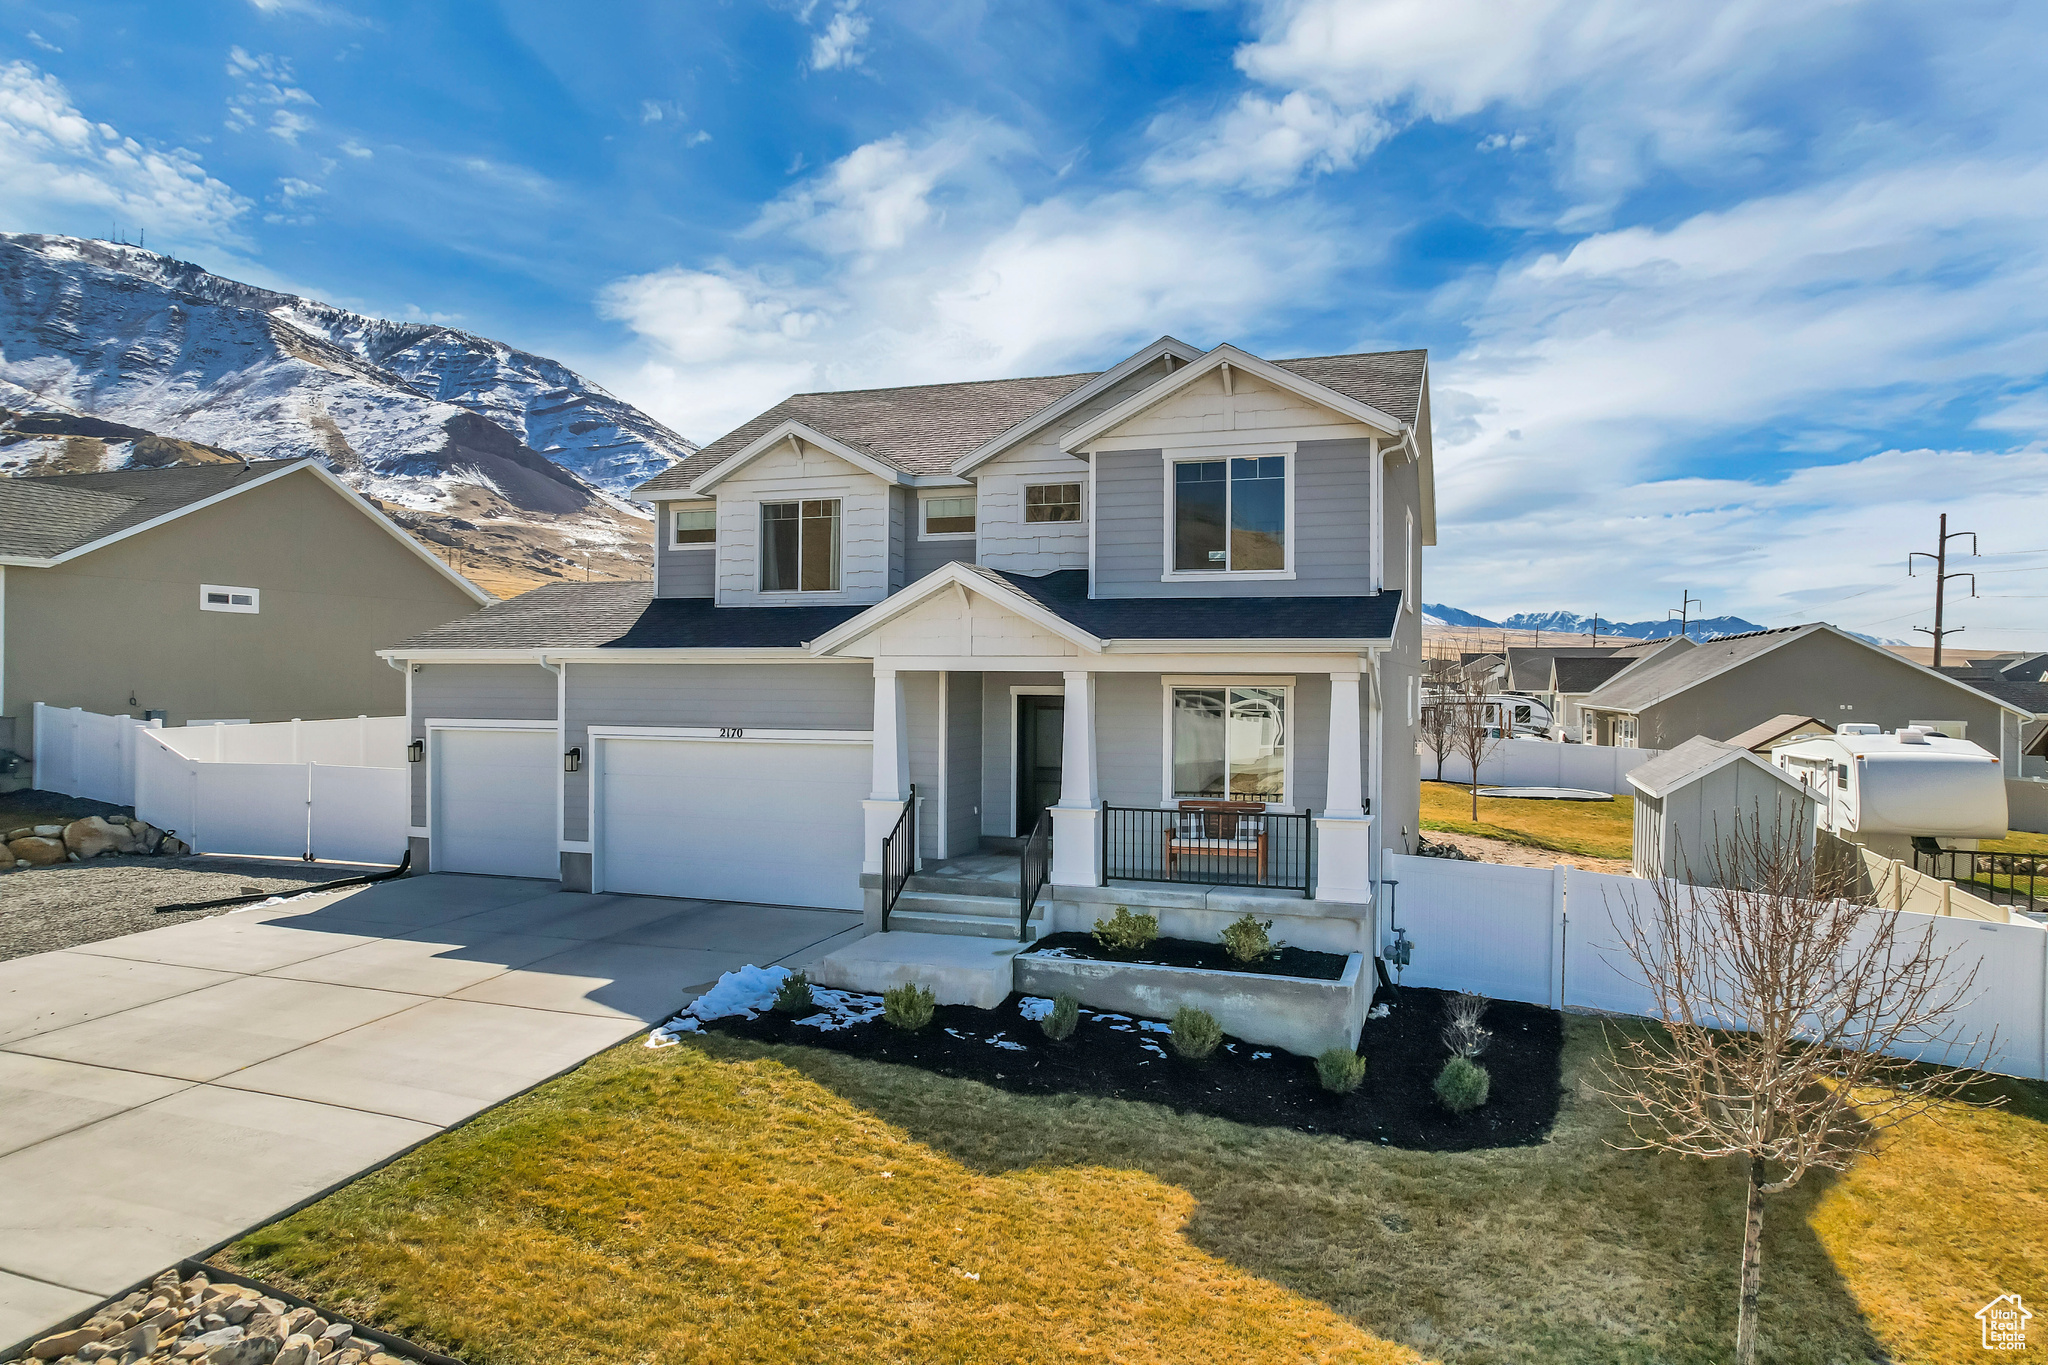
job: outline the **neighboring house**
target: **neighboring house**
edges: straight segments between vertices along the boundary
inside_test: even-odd
[[[1636,664],[1636,658],[1626,656],[1589,657],[1568,656],[1552,658],[1544,695],[1554,717],[1552,739],[1584,741],[1582,705],[1584,698],[1598,687]]]
[[[2048,766],[2028,760],[2025,756],[2033,741],[2048,731],[2048,683],[2015,677],[2002,670],[1999,674],[1961,676],[1958,680],[2013,707],[2025,710],[2029,716],[2023,727],[2021,769],[2008,774],[2014,777],[2048,775]],[[2023,663],[2020,668],[2025,672],[2031,665]]]
[[[1726,739],[1725,743],[1749,750],[1767,759],[1773,745],[1798,739],[1835,733],[1834,727],[1814,717],[1787,714],[1774,717]]]
[[[1670,878],[1699,885],[1755,885],[1758,858],[1783,853],[1805,858],[1812,853],[1819,797],[1798,779],[1742,746],[1698,735],[1629,772],[1626,780],[1636,789],[1633,842],[1635,875],[1648,879]]]
[[[1887,731],[1925,722],[1949,737],[1974,741],[2003,760],[2005,773],[2018,775],[2021,732],[2032,713],[1955,678],[1916,663],[1822,623],[1716,638],[1633,668],[1595,690],[1582,701],[1599,743],[1670,750],[1694,736],[1736,734],[1786,713],[1816,717],[1837,728],[1848,722],[1870,724]]]
[[[195,719],[263,721],[400,713],[404,681],[373,652],[492,601],[311,459],[143,468],[105,473],[0,479],[0,747],[27,751],[30,707],[37,702],[110,714],[159,715],[173,727]]]
[[[659,513],[654,583],[553,584],[384,650],[408,669],[413,732],[423,750],[414,785],[414,858],[434,869],[554,877],[575,888],[857,908],[916,784],[921,855],[934,860],[1012,849],[1050,812],[1054,883],[1087,887],[1160,853],[1178,801],[1229,797],[1283,816],[1313,811],[1313,896],[1365,941],[1382,851],[1403,849],[1417,831],[1421,548],[1434,542],[1428,379],[1423,351],[1270,362],[1226,344],[1204,353],[1166,337],[1103,373],[793,396],[637,490]]]

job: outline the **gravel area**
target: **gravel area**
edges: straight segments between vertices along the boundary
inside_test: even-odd
[[[209,900],[260,891],[287,894],[317,883],[383,870],[345,865],[199,855],[176,859],[109,855],[82,862],[0,872],[0,960],[114,938],[188,920],[226,913],[235,907],[165,914],[156,913],[156,906]]]

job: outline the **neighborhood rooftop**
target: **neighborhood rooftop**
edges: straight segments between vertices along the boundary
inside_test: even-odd
[[[911,475],[946,475],[958,459],[1098,377],[1094,372],[1050,376],[794,395],[702,448],[694,455],[640,486],[638,496],[685,490],[693,480],[785,422],[796,421]],[[1378,409],[1406,424],[1418,420],[1426,356],[1425,350],[1299,358],[1274,362],[1279,368]]]
[[[194,505],[296,463],[290,459],[244,463],[236,462],[121,470],[112,472],[0,479],[0,556],[49,558]]]

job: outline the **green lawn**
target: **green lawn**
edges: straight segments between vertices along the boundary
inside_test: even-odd
[[[1421,827],[1425,830],[1447,831],[1504,840],[1523,845],[1593,857],[1627,860],[1632,857],[1634,802],[1631,796],[1617,796],[1608,801],[1562,801],[1480,797],[1478,822],[1471,819],[1470,784],[1424,781],[1421,785]]]
[[[1028,1097],[829,1053],[705,1037],[657,1052],[630,1043],[235,1245],[240,1266],[481,1365],[678,1361],[1446,1361],[1703,1364],[1729,1358],[1742,1171],[1618,1149],[1615,1117],[1585,1086],[1606,1042],[1597,1021],[1568,1018],[1564,1106],[1552,1141],[1540,1147],[1441,1156],[1244,1126],[1109,1100]],[[2005,1111],[1962,1111],[1908,1127],[1847,1175],[1773,1198],[1768,1224],[1763,1357],[1779,1365],[1865,1360],[1954,1361],[1974,1352],[1974,1310],[2002,1289],[2048,1298],[2048,1096],[2016,1083]]]

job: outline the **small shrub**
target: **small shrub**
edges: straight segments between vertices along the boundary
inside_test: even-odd
[[[1449,1058],[1434,1082],[1434,1092],[1441,1103],[1455,1114],[1462,1115],[1486,1104],[1490,1090],[1490,1077],[1485,1068],[1467,1057],[1460,1055]]]
[[[1271,939],[1269,932],[1272,926],[1272,920],[1260,921],[1248,913],[1222,930],[1221,941],[1230,957],[1236,962],[1244,964],[1259,962],[1278,953],[1281,945]]]
[[[1205,1011],[1184,1005],[1177,1010],[1171,1022],[1171,1040],[1176,1052],[1185,1059],[1199,1061],[1207,1058],[1221,1042],[1222,1032],[1220,1025],[1214,1017]]]
[[[889,990],[883,994],[884,1018],[889,1024],[906,1031],[916,1031],[931,1023],[935,1010],[935,997],[929,989],[919,984],[909,983]]]
[[[1157,917],[1152,915],[1132,915],[1126,906],[1117,906],[1113,918],[1096,920],[1091,934],[1098,945],[1107,951],[1118,953],[1131,953],[1146,950],[1157,938],[1159,933]]]
[[[1040,1020],[1040,1026],[1046,1037],[1055,1042],[1064,1041],[1074,1033],[1078,1023],[1078,1002],[1071,994],[1061,993],[1054,999],[1052,1011]]]
[[[1325,1090],[1338,1094],[1348,1094],[1356,1090],[1364,1079],[1367,1069],[1367,1061],[1354,1050],[1342,1047],[1333,1047],[1318,1055],[1315,1063],[1320,1083]]]
[[[812,985],[806,973],[798,971],[789,974],[780,985],[773,1003],[774,1012],[789,1014],[809,1013],[815,1006]]]
[[[1482,995],[1470,992],[1458,992],[1446,1001],[1447,1020],[1441,1037],[1454,1056],[1470,1059],[1476,1058],[1490,1042],[1491,1032],[1480,1025],[1480,1020],[1489,1003]]]

